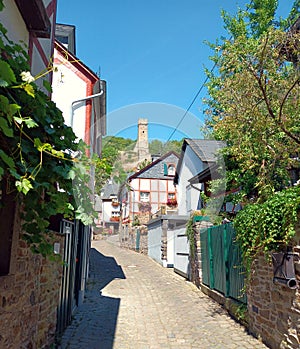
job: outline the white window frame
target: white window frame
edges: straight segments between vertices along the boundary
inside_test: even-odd
[[[150,192],[141,191],[140,194],[140,202],[150,202]]]

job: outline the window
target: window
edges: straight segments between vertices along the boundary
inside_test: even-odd
[[[140,192],[140,201],[143,202],[149,202],[150,198],[150,193],[148,192]]]
[[[163,166],[163,171],[165,176],[175,176],[175,166],[174,164],[170,164],[164,163]]]
[[[175,193],[168,193],[167,200],[167,205],[170,206],[177,206],[177,202]]]
[[[171,176],[175,176],[175,165],[174,164],[170,164],[168,167],[168,175]]]

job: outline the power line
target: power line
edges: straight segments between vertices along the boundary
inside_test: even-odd
[[[185,118],[187,114],[195,102],[197,98],[201,92],[207,82],[209,78],[209,76],[208,75],[197,92],[189,106],[186,110],[179,122],[169,137],[167,141],[168,143],[170,140],[178,129],[178,128],[181,124]],[[249,4],[249,5],[246,6],[246,11],[248,11],[251,7],[253,4],[253,0],[251,0]],[[210,73],[212,73],[216,66],[218,62],[220,57],[219,57],[212,68],[211,67]],[[229,39],[230,40],[232,39],[232,35]]]
[[[209,78],[209,76],[208,75],[197,92],[192,101],[181,118],[180,120],[171,134],[168,139],[167,142],[169,142],[172,137],[177,130],[180,125],[185,118],[187,114],[195,102],[197,98],[201,92],[207,82]],[[212,73],[215,68],[217,64],[217,62],[215,62],[214,66],[211,68],[210,73]]]

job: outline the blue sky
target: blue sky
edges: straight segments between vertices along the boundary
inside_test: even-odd
[[[200,129],[204,119],[202,99],[205,95],[205,88],[199,96],[175,133],[175,129],[205,79],[204,67],[211,69],[213,65],[209,58],[212,52],[204,42],[208,41],[212,42],[225,33],[220,13],[222,8],[231,13],[235,12],[238,6],[244,8],[249,1],[241,0],[186,0],[112,0],[108,1],[98,0],[89,0],[85,2],[74,0],[71,3],[63,0],[58,0],[57,23],[76,25],[76,56],[95,72],[100,72],[101,78],[107,80],[107,128],[108,134],[136,139],[138,118],[148,118],[150,139],[167,140],[172,134],[172,139],[180,139],[184,137],[201,138]],[[293,0],[280,0],[279,13],[284,16],[288,15]]]

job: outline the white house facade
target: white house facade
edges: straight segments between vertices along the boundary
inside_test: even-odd
[[[74,132],[78,138],[84,140],[87,145],[97,142],[97,138],[105,134],[106,130],[98,127],[99,134],[94,136],[93,131],[96,124],[101,122],[100,119],[105,117],[106,110],[102,110],[101,105],[96,99],[105,98],[104,91],[101,96],[101,87],[99,83],[99,77],[94,73],[60,43],[55,41],[54,64],[55,70],[53,76],[53,90],[52,99],[63,113],[65,123],[73,128]],[[97,96],[90,99],[86,98],[90,96]]]
[[[172,206],[177,212],[177,198],[176,189],[173,182],[175,173],[175,169],[178,161],[178,155],[173,152],[169,152],[156,160],[141,170],[132,175],[128,178],[127,183],[120,191],[120,201],[122,205],[122,220],[123,224],[130,224],[134,223],[135,217],[139,218],[140,223],[146,223],[149,219],[151,214],[156,213],[162,206],[171,208]]]
[[[185,139],[182,146],[182,150],[179,161],[177,166],[176,173],[174,180],[176,187],[178,198],[178,215],[185,215],[189,214],[193,211],[201,208],[201,202],[200,193],[204,191],[204,183],[190,183],[190,179],[214,165],[216,161],[218,151],[225,146],[223,142],[211,140]]]

